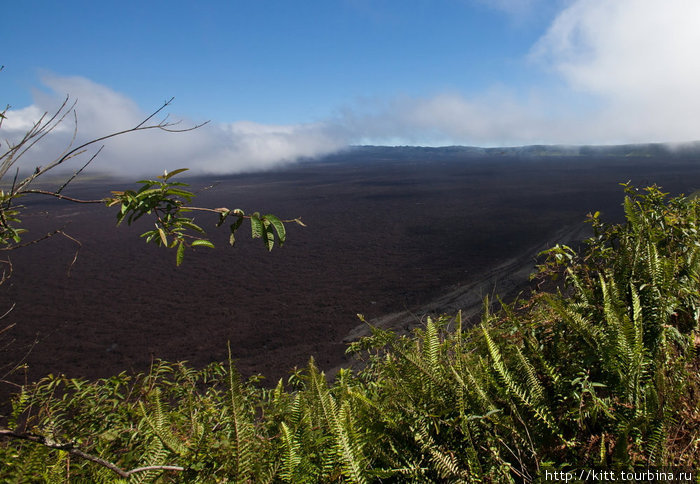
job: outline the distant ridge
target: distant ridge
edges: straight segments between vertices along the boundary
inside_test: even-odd
[[[470,146],[446,146],[442,147],[361,145],[351,146],[346,150],[327,158],[341,157],[348,154],[360,154],[364,157],[373,158],[392,159],[396,160],[429,156],[433,158],[440,158],[505,157],[610,157],[657,157],[700,156],[700,141],[680,143],[655,143],[611,145],[532,145],[512,147],[498,147],[486,148]]]

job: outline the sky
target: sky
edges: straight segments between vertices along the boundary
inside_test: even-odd
[[[208,125],[187,133],[140,132],[110,140],[91,169],[142,174],[187,166],[199,173],[231,173],[271,168],[302,158],[321,156],[357,144],[507,146],[538,144],[605,144],[694,141],[700,139],[700,1],[694,0],[347,0],[111,1],[9,2],[3,6],[5,50],[0,57],[3,103],[10,106],[0,130],[3,151],[45,113],[55,111],[66,96],[77,102],[78,142],[133,127],[167,99],[176,98],[167,109],[168,120],[185,127],[208,121]],[[70,117],[24,156],[27,164],[45,164],[69,145],[75,129]]]

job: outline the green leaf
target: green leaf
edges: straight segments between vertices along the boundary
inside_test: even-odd
[[[172,195],[179,196],[189,201],[190,200],[194,197],[193,193],[188,191],[174,188],[169,188],[165,191],[167,195]]]
[[[283,223],[277,216],[270,214],[266,214],[268,215],[264,215],[264,219],[268,221],[274,228],[277,234],[279,241],[280,246],[285,242],[286,238],[286,231]]]
[[[162,241],[163,245],[167,246],[167,240],[166,235],[164,231],[161,227],[158,227],[157,229],[159,233],[161,241]]]
[[[274,246],[274,235],[272,231],[266,226],[264,226],[263,231],[263,240],[269,252],[270,251],[272,250]]]
[[[213,243],[208,240],[204,239],[197,239],[199,240],[194,240],[191,244],[192,247],[201,246],[210,247],[208,248],[213,248],[215,247]]]
[[[185,248],[183,240],[180,240],[177,251],[176,256],[176,266],[180,266],[182,262],[183,261]]]
[[[137,193],[138,197],[138,198],[142,199],[148,196],[155,194],[159,194],[163,191],[159,188],[149,188],[145,186]]]
[[[200,233],[204,233],[206,231],[199,226],[187,220],[181,220],[183,221],[178,221],[179,224],[184,227],[189,228],[196,231]]]
[[[239,217],[235,222],[230,225],[230,235],[229,242],[232,247],[235,243],[235,232],[241,225],[243,221],[243,217],[239,215]]]
[[[174,170],[169,173],[168,174],[168,178],[169,178],[178,174],[179,173],[183,173],[181,172],[189,170],[189,168],[179,168],[176,170]]]
[[[219,220],[216,225],[216,227],[220,227],[224,222],[230,213],[229,209],[224,211],[220,212],[220,216]]]
[[[172,170],[174,171],[168,173],[166,170],[164,173],[164,174],[163,178],[166,180],[178,174],[188,170],[188,168],[179,168],[181,169]]]
[[[259,217],[256,212],[256,214],[252,215],[250,220],[251,222],[251,230],[252,238],[258,238],[262,237],[263,231],[263,224]]]

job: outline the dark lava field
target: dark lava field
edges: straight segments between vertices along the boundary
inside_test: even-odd
[[[82,205],[41,197],[27,198],[23,221],[31,231],[24,240],[61,227],[82,244],[77,260],[68,273],[78,245],[61,235],[9,253],[15,273],[0,288],[0,314],[16,304],[3,323],[16,325],[2,336],[1,368],[24,360],[29,367],[8,377],[15,381],[34,380],[50,372],[90,378],[105,377],[121,371],[147,371],[153,359],[184,360],[197,367],[226,359],[228,341],[242,375],[263,374],[271,384],[313,356],[323,369],[345,362],[343,337],[358,323],[357,312],[370,318],[424,304],[444,291],[472,282],[497,264],[543,242],[553,244],[559,228],[583,221],[588,212],[599,210],[605,220],[620,221],[623,192],[619,183],[629,181],[639,186],[656,183],[672,194],[700,189],[700,156],[676,154],[668,157],[596,153],[584,156],[520,156],[516,154],[477,156],[443,149],[363,148],[262,173],[186,179],[199,194],[193,205],[273,213],[282,218],[301,217],[307,227],[288,224],[288,243],[268,253],[259,240],[250,240],[248,224],[241,229],[235,249],[228,246],[228,229],[215,229],[216,215],[198,214],[195,221],[209,230],[217,249],[188,250],[182,267],[175,267],[175,252],[147,244],[138,235],[153,226],[151,222],[115,227],[115,209],[97,205]],[[115,179],[71,183],[65,195],[103,198],[112,189],[136,188],[134,183]]]

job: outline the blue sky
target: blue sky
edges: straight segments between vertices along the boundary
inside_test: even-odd
[[[126,142],[117,141],[105,152],[108,166],[160,168],[159,157],[176,164],[189,160],[199,171],[224,172],[269,167],[284,161],[331,152],[353,143],[498,146],[542,143],[589,144],[668,141],[675,142],[700,139],[700,28],[700,1],[684,0],[313,0],[297,2],[276,0],[106,2],[66,1],[12,2],[3,7],[6,46],[0,78],[5,102],[13,106],[3,127],[5,138],[23,130],[44,111],[51,111],[67,93],[76,100],[81,137],[90,137],[125,128],[173,95],[176,99],[170,115],[189,124],[211,119],[210,125],[188,135],[141,135]],[[58,140],[37,152],[39,157],[56,148],[71,129],[55,132]]]

